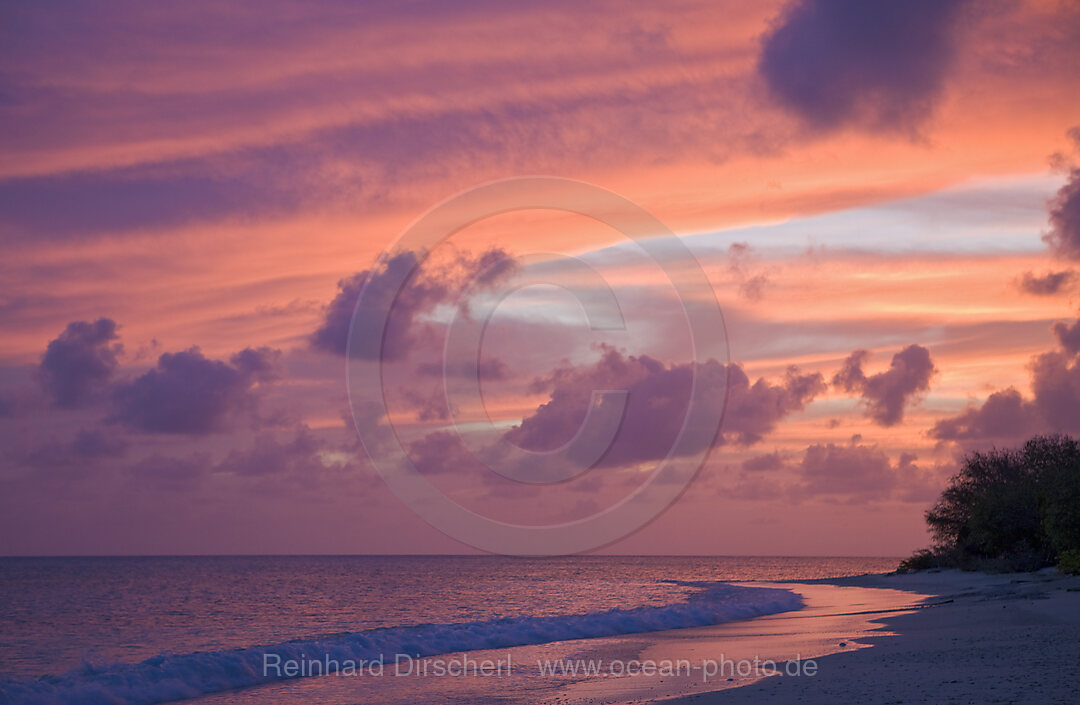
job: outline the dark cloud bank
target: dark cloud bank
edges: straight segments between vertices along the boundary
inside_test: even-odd
[[[690,364],[666,364],[648,356],[629,356],[610,348],[592,365],[562,367],[549,376],[535,381],[531,391],[548,391],[549,401],[504,435],[507,440],[529,451],[547,451],[563,446],[577,434],[593,401],[592,390],[627,390],[628,398],[622,422],[610,446],[596,465],[608,467],[660,460],[668,455],[685,421],[694,371]],[[771,381],[761,378],[752,382],[738,364],[724,364],[711,360],[697,366],[698,383],[704,386],[707,404],[715,404],[713,412],[724,411],[724,423],[716,443],[756,444],[785,417],[802,409],[827,387],[821,374],[805,374],[792,366],[781,380]],[[470,461],[457,435],[438,431],[409,448],[418,467],[428,472],[445,472]],[[685,448],[688,453],[700,452],[704,448]]]
[[[233,355],[226,361],[207,358],[197,346],[177,353],[162,353],[153,369],[131,379],[115,379],[121,349],[113,320],[102,318],[94,322],[77,321],[69,324],[57,338],[49,342],[36,373],[43,390],[56,406],[68,409],[102,402],[108,408],[107,421],[139,432],[198,435],[230,429],[243,418],[256,419],[259,389],[279,378],[281,351],[265,347],[245,349]],[[72,449],[90,457],[100,445],[91,434],[76,439]]]
[[[565,444],[578,432],[592,402],[592,390],[625,389],[629,393],[623,422],[609,449],[592,468],[596,470],[658,461],[667,456],[684,422],[691,382],[690,364],[665,364],[647,356],[629,356],[609,348],[598,362],[590,365],[565,367],[534,383],[532,391],[547,390],[550,400],[504,435],[508,441],[532,451],[552,450]],[[921,469],[912,454],[903,454],[894,462],[877,445],[861,445],[855,437],[850,444],[812,444],[797,461],[777,452],[756,456],[741,463],[743,484],[730,489],[731,496],[762,499],[783,495],[795,500],[817,496],[837,501],[896,498],[906,501],[924,501],[935,495],[940,468]],[[802,410],[828,387],[821,373],[803,373],[792,366],[780,380],[750,379],[739,365],[707,361],[696,369],[713,403],[722,406],[727,389],[725,421],[714,445],[754,446],[784,419]],[[450,473],[479,467],[480,459],[467,449],[455,431],[437,431],[410,445],[409,454],[416,466],[425,473]],[[927,375],[919,353],[897,354],[898,362],[878,378],[889,381],[870,386],[883,389],[882,404],[903,404],[911,395],[906,391]],[[787,471],[786,485],[768,479],[777,471]]]

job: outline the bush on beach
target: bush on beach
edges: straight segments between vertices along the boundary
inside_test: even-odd
[[[918,549],[913,553],[911,557],[902,560],[899,566],[899,572],[910,572],[937,568],[942,566],[938,555],[929,549]]]
[[[1058,568],[1063,573],[1075,575],[1080,575],[1080,549],[1071,549],[1063,553],[1060,558]]]
[[[943,567],[1000,572],[1032,571],[1058,563],[1063,572],[1080,570],[1080,443],[1066,435],[1035,436],[1018,449],[998,449],[967,454],[961,468],[925,517],[933,538],[933,549],[922,549],[900,563],[899,570],[906,571]]]

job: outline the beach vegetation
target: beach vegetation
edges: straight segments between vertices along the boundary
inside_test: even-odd
[[[902,560],[899,567],[900,572],[907,572],[927,570],[941,567],[940,557],[933,550],[927,549],[918,549],[910,557]]]
[[[1053,565],[1074,569],[1080,555],[1080,442],[1064,434],[1033,437],[1019,448],[971,452],[964,457],[960,470],[951,480],[935,504],[925,515],[933,540],[933,548],[920,550],[901,563],[900,570],[906,571],[942,567],[1001,572],[1026,572]]]
[[[1069,549],[1060,555],[1058,567],[1060,572],[1073,575],[1080,575],[1080,549]]]

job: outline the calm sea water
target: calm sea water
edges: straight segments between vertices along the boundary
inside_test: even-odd
[[[94,702],[92,696],[122,680],[128,690],[101,695],[100,702],[153,702],[243,687],[249,667],[236,660],[254,647],[303,645],[312,653],[323,647],[360,653],[383,644],[402,644],[427,654],[515,645],[728,620],[791,608],[769,592],[707,588],[717,581],[792,581],[893,570],[894,558],[665,557],[572,557],[568,558],[301,556],[287,557],[8,558],[0,559],[0,700],[48,702]],[[46,675],[32,690],[27,683]]]

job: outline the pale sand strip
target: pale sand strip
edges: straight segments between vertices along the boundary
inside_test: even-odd
[[[755,583],[751,584],[789,589],[803,596],[807,606],[800,610],[719,625],[624,636],[619,638],[581,641],[576,657],[599,659],[609,662],[616,658],[659,664],[681,661],[691,664],[692,671],[674,676],[660,674],[651,676],[613,677],[607,674],[567,684],[551,702],[561,705],[600,705],[651,702],[674,696],[715,691],[719,688],[735,688],[760,680],[771,668],[767,661],[775,662],[777,668],[784,669],[787,661],[795,659],[815,659],[832,653],[868,648],[865,639],[879,633],[880,625],[875,620],[884,613],[893,614],[917,608],[929,594],[859,586],[839,586],[819,582],[815,583]],[[711,673],[705,671],[706,663],[714,667]],[[738,672],[744,666],[751,670]]]
[[[953,600],[947,604],[898,615],[885,615],[874,618],[890,634],[857,639],[873,647],[819,657],[817,676],[792,678],[780,676],[760,680],[744,687],[663,700],[663,702],[725,705],[787,703],[819,704],[952,703],[1029,703],[1040,705],[1080,703],[1080,578],[1060,576],[1051,570],[1035,574],[993,575],[949,571],[903,575],[871,576],[824,581],[835,585],[902,590],[937,596],[929,601]]]

